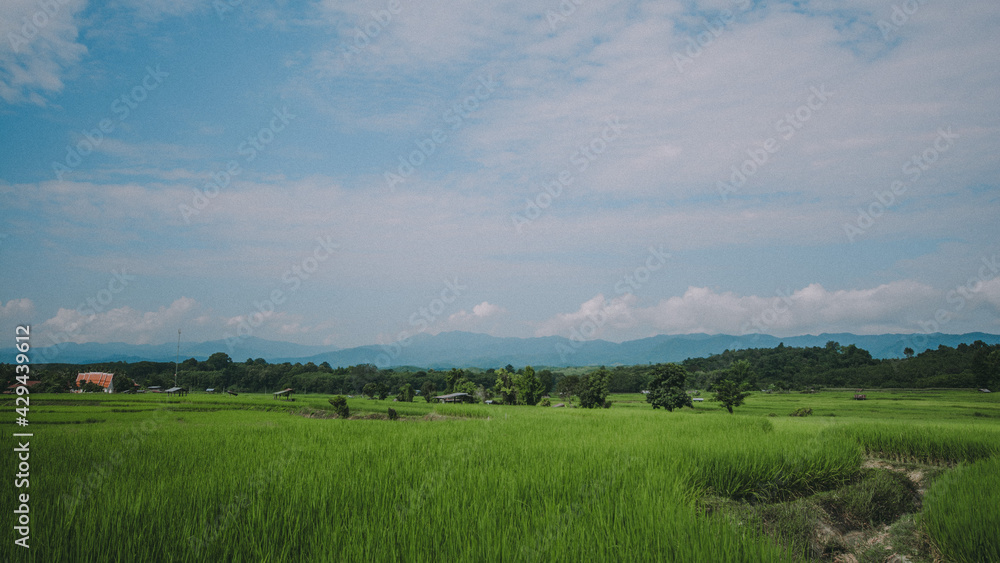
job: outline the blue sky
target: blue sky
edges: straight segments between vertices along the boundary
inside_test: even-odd
[[[619,341],[658,334],[762,332],[781,336],[825,332],[1000,332],[1000,228],[998,224],[1000,153],[1000,6],[994,2],[824,1],[495,2],[488,5],[430,1],[312,2],[14,0],[0,6],[0,324],[9,335],[16,324],[31,323],[37,347],[54,341],[160,343],[177,337],[198,341],[250,336],[339,347],[392,342],[421,333],[461,330],[520,337],[558,335]]]

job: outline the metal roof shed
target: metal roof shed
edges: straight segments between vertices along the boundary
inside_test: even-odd
[[[450,394],[443,395],[432,397],[443,403],[454,402],[470,402],[474,399],[470,394],[466,393],[452,393]]]

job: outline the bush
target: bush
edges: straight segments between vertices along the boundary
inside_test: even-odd
[[[399,391],[397,395],[397,400],[401,402],[412,402],[415,394],[411,384],[407,383],[400,386]]]
[[[809,416],[813,413],[811,408],[799,408],[789,414],[789,416],[796,417],[802,417]]]
[[[390,407],[389,409],[388,407],[388,418],[391,420],[396,420],[400,417],[399,416],[396,410]]]
[[[549,407],[551,406],[551,402],[549,398],[544,398],[539,404],[539,406],[545,407]]]
[[[335,412],[339,418],[348,418],[350,415],[350,410],[345,396],[338,395],[329,399],[329,403],[333,406]]]

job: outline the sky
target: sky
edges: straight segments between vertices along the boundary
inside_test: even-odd
[[[254,337],[332,347],[408,342],[414,335],[456,330],[520,337],[556,335],[616,342],[660,334],[966,333],[1000,331],[1000,4],[992,0],[768,0],[411,2],[407,0],[276,2],[253,0],[7,0],[0,7],[0,327],[13,343],[14,326],[29,324],[35,347],[64,342],[157,343],[212,340]]]

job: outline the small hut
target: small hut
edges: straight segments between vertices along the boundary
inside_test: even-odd
[[[442,403],[453,403],[472,402],[473,398],[470,394],[466,393],[453,393],[449,394],[432,397]]]
[[[280,391],[273,392],[274,399],[281,397],[286,399],[290,399],[293,392],[294,392],[292,388],[287,388]]]
[[[183,396],[188,394],[188,389],[181,387],[172,387],[164,391],[168,394],[178,396]]]

